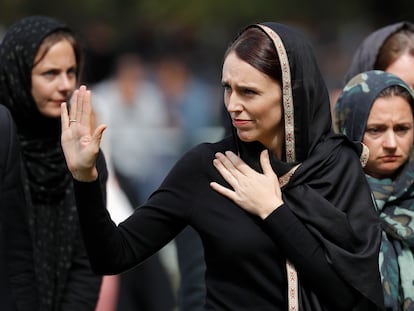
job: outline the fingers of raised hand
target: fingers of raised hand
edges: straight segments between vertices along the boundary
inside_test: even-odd
[[[75,91],[73,101],[73,106],[71,112],[73,109],[73,114],[71,113],[71,119],[84,125],[89,126],[90,122],[91,105],[90,107],[91,96],[90,91],[83,84],[79,89]]]
[[[65,101],[61,106],[61,119],[62,131],[67,129],[69,126],[69,119],[67,107],[67,103]]]

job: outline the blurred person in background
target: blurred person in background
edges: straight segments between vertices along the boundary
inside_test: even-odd
[[[355,52],[350,66],[345,76],[345,83],[358,74],[370,70],[380,70],[392,73],[398,76],[408,84],[412,88],[414,88],[414,24],[406,21],[391,24],[378,29],[366,37]]]
[[[335,106],[334,114],[335,118],[334,122],[337,131],[346,135],[353,141],[361,142],[366,145],[369,151],[366,157],[367,162],[364,169],[375,199],[377,211],[382,223],[382,240],[379,259],[379,264],[382,281],[384,297],[384,303],[387,311],[409,311],[414,310],[414,172],[414,154],[413,150],[414,124],[414,94],[408,85],[395,75],[382,71],[375,70],[361,73],[352,78],[344,88]]]
[[[139,53],[131,48],[121,49],[116,58],[113,75],[92,87],[96,101],[94,105],[99,121],[107,124],[112,131],[105,143],[105,151],[109,163],[109,167],[115,181],[128,199],[130,207],[128,215],[133,213],[132,207],[141,205],[159,183],[164,176],[162,153],[166,145],[171,143],[165,138],[167,132],[168,118],[161,94],[156,84],[148,79],[145,64]],[[136,310],[149,311],[167,311],[175,309],[175,296],[169,274],[162,262],[159,253],[155,253],[141,265],[121,274],[119,281],[117,310],[122,311]]]
[[[79,82],[82,60],[81,48],[73,31],[62,22],[46,16],[29,16],[18,21],[9,27],[0,46],[0,102],[9,109],[15,122],[22,155],[22,164],[25,176],[24,185],[29,204],[28,216],[34,254],[35,284],[39,294],[39,311],[94,311],[99,294],[102,277],[92,272],[80,231],[73,188],[73,183],[64,158],[60,141],[61,124],[60,119],[60,105],[64,102],[68,102]],[[104,199],[107,174],[106,166],[103,155],[100,151],[96,161],[99,173],[99,183]],[[70,122],[78,122],[75,118]]]
[[[7,108],[0,104],[0,133],[1,137],[0,144],[0,298],[1,310],[6,311],[31,311],[38,310],[37,304],[38,300],[34,271],[33,254],[33,249],[27,216],[28,208],[24,193],[22,173],[21,170],[21,157],[15,125],[11,115]]]
[[[156,72],[155,76],[163,96],[168,116],[169,128],[173,129],[178,134],[175,141],[171,139],[169,143],[180,146],[180,148],[168,166],[165,167],[165,176],[176,161],[188,150],[201,142],[217,140],[222,132],[221,128],[216,126],[219,108],[216,104],[218,100],[217,91],[206,81],[200,77],[193,71],[187,55],[182,51],[183,47],[177,47],[170,43],[169,47],[158,54],[155,62]],[[205,284],[205,267],[204,252],[201,240],[196,231],[188,226],[175,238],[175,242],[180,280],[177,295],[178,308],[182,311],[194,311],[202,309],[206,293]]]

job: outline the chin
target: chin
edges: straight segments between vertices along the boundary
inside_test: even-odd
[[[242,135],[245,133],[240,133],[238,130],[237,132],[239,139],[243,141],[244,142],[251,142],[257,140],[253,138],[252,137],[247,135]]]

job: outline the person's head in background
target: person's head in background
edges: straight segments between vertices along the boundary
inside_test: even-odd
[[[19,129],[23,127],[29,130],[34,129],[38,130],[42,128],[46,130],[50,126],[58,128],[60,120],[60,106],[62,102],[68,102],[79,81],[79,74],[82,61],[81,49],[73,32],[62,22],[46,16],[31,16],[22,19],[10,26],[0,46],[0,101],[10,109]]]
[[[403,166],[409,161],[412,150],[414,125],[413,117],[414,103],[414,93],[404,81],[393,74],[382,71],[368,71],[357,75],[347,83],[337,101],[334,111],[334,120],[335,130],[348,136],[351,140],[361,142],[369,148],[369,158],[364,169],[367,174],[378,179],[390,178],[394,179],[398,174]]]
[[[409,22],[401,22],[389,25],[375,31],[366,37],[355,53],[350,67],[345,77],[345,83],[359,73],[371,70],[380,70],[392,73],[396,75],[406,82],[413,90],[414,86],[414,24]]]

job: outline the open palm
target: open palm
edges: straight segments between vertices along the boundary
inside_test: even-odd
[[[62,132],[61,141],[63,150],[68,167],[75,179],[82,181],[91,181],[97,179],[96,160],[99,150],[102,134],[106,127],[105,125],[101,125],[94,129],[91,121],[93,113],[91,103],[91,92],[85,86],[81,86],[76,92],[75,90],[69,113],[67,108],[67,104],[63,103],[61,109]]]

